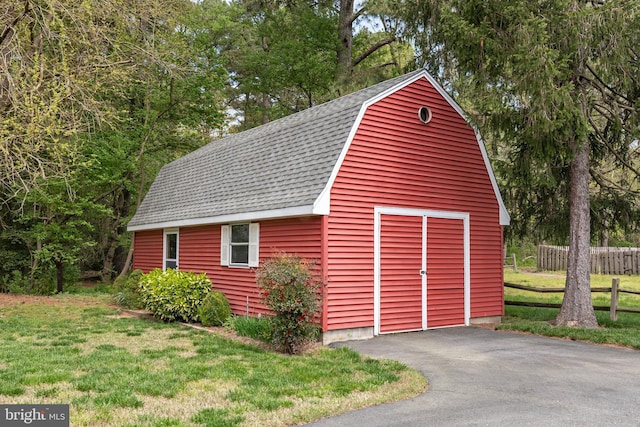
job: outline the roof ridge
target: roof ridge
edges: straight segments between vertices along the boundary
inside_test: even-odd
[[[207,151],[217,149],[223,149],[222,144],[226,145],[232,143],[242,136],[244,140],[250,141],[251,136],[259,132],[269,133],[270,132],[279,132],[298,125],[297,121],[301,122],[306,120],[309,115],[317,114],[319,118],[332,113],[331,107],[342,104],[349,104],[350,100],[355,105],[343,106],[347,109],[356,105],[360,106],[370,99],[383,92],[380,88],[390,89],[398,83],[407,79],[414,74],[419,74],[425,70],[419,69],[412,72],[398,76],[358,90],[331,100],[310,107],[279,118],[269,122],[237,133],[233,133],[218,139],[212,140],[203,146],[188,154],[174,161],[175,162],[201,155]],[[318,114],[319,112],[325,112],[325,114]]]
[[[179,224],[194,224],[214,218],[225,218],[245,212],[275,212],[279,215],[290,215],[294,212],[311,214],[316,200],[325,188],[360,113],[369,102],[406,82],[412,81],[423,69],[385,81],[256,127],[212,141],[200,148],[164,166],[154,181],[134,216],[129,223],[129,229],[142,229]]]

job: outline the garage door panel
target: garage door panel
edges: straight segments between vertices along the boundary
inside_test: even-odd
[[[422,330],[422,325],[421,321],[416,321],[413,315],[412,317],[408,318],[395,317],[389,318],[381,318],[381,333],[405,332],[408,331],[417,331]],[[385,325],[383,329],[382,325]]]
[[[429,217],[427,221],[427,328],[444,326],[461,325],[465,323],[464,314],[464,223],[462,219],[434,218]]]
[[[377,331],[381,333],[417,330],[428,328],[465,325],[465,224],[468,219],[464,214],[432,214],[417,210],[415,216],[406,209],[397,209],[403,213],[379,213],[376,239],[378,253],[377,274]],[[426,269],[426,275],[421,274],[422,269]]]
[[[422,329],[422,283],[419,271],[422,265],[422,218],[418,216],[382,215],[380,233],[380,332],[390,332]]]

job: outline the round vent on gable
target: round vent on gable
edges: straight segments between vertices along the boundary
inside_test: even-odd
[[[421,121],[425,124],[429,123],[431,121],[432,117],[432,113],[429,107],[425,106],[423,106],[419,108],[418,114],[420,121]]]

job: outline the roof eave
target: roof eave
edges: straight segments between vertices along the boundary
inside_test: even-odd
[[[194,226],[240,222],[265,220],[318,215],[328,215],[328,206],[305,205],[301,206],[259,211],[228,214],[180,220],[176,220],[128,226],[127,230],[131,232],[159,229],[189,227]]]

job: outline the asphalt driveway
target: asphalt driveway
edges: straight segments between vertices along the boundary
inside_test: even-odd
[[[470,327],[440,329],[420,332],[380,336],[370,340],[334,344],[336,347],[347,346],[368,356],[398,360],[418,370],[428,378],[430,384],[427,392],[411,400],[371,407],[322,420],[311,425],[320,427],[351,426],[640,426],[640,351]]]

